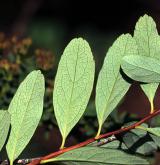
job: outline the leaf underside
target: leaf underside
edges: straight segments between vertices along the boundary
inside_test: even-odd
[[[10,113],[9,115],[8,111],[4,110],[0,110],[0,152],[6,140],[8,134],[10,123]]]
[[[88,43],[84,40],[81,38],[77,38],[79,39],[73,39],[68,45],[65,49],[63,54],[59,63],[57,74],[55,80],[54,90],[53,95],[53,102],[55,114],[63,139],[63,140],[62,144],[71,130],[76,124],[79,120],[83,114],[85,110],[89,100],[93,86],[95,69],[95,65],[92,54],[91,50]],[[62,149],[64,144],[61,145]]]
[[[13,162],[20,154],[26,146],[30,140],[34,133],[37,127],[42,114],[43,106],[44,86],[44,78],[40,71],[34,71],[30,73],[20,85],[9,106],[9,112],[11,115],[11,131],[8,142],[6,146],[7,151],[11,164],[13,163]]]
[[[137,55],[152,57],[159,59],[160,59],[160,38],[157,31],[156,25],[154,21],[150,16],[146,15],[145,15],[139,19],[136,25],[134,33],[134,38],[136,41],[138,48],[138,53]],[[159,84],[160,83],[151,83],[149,84],[142,84],[141,87],[144,92],[148,98],[151,104],[153,104],[153,100],[157,89]]]
[[[112,164],[127,165],[132,164],[136,165],[141,164],[139,165],[146,164],[150,164],[146,160],[139,157],[128,154],[120,150],[114,149],[110,149],[98,147],[83,147],[65,153],[52,159],[47,160],[47,162],[68,161],[84,162],[88,163],[90,162],[95,163]]]
[[[113,44],[107,53],[101,70],[99,74],[96,89],[96,109],[99,123],[99,127],[102,127],[102,125],[106,119],[109,115],[114,109],[126,93],[130,87],[130,83],[129,83],[123,79],[121,74],[120,73],[120,67],[122,59],[125,55],[136,55],[137,53],[137,48],[136,44],[131,35],[127,34],[125,35],[121,35]]]
[[[160,60],[156,59],[156,58],[141,56],[125,56],[123,59],[122,64],[122,68],[127,75],[133,79],[137,81],[143,82],[147,83],[160,82]]]

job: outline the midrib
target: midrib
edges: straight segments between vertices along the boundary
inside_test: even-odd
[[[74,86],[75,86],[75,82],[77,69],[78,56],[79,52],[78,54],[79,50],[79,44],[78,46],[76,56],[76,62],[74,72],[73,85],[72,86],[71,93],[69,101],[68,109],[70,109],[72,99]],[[67,125],[66,123],[64,131],[65,129],[66,132],[66,127]],[[64,132],[64,136],[67,136],[65,134],[67,133]]]

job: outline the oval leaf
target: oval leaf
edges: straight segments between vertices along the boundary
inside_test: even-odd
[[[5,142],[9,131],[10,121],[10,113],[9,115],[8,111],[4,110],[0,110],[0,140],[1,138],[0,143],[0,152]]]
[[[43,107],[44,87],[44,78],[40,71],[34,71],[30,73],[20,85],[9,106],[9,111],[11,115],[11,131],[8,142],[6,147],[7,149],[8,156],[10,160],[11,165],[13,162],[20,154],[26,146],[30,140],[34,133],[37,127],[42,114]]]
[[[84,112],[90,97],[93,86],[94,77],[95,69],[95,65],[92,54],[91,50],[88,43],[84,40],[81,38],[77,38],[79,39],[73,39],[68,45],[65,49],[60,61],[58,68],[57,74],[55,80],[54,90],[53,95],[53,102],[54,106],[55,114],[63,139],[62,143],[61,148],[63,148],[65,141],[65,140],[67,136],[71,130],[79,120],[81,116],[82,116]]]
[[[120,150],[114,149],[109,149],[97,147],[83,147],[65,153],[54,158],[47,160],[41,162],[44,163],[59,161],[70,161],[85,162],[102,163],[107,164],[130,165],[136,165],[141,164],[139,165],[146,164],[146,165],[149,164],[146,160],[139,157],[128,154]]]
[[[137,53],[137,47],[135,42],[131,35],[127,34],[125,35],[121,35],[114,43],[107,53],[106,57],[105,58],[104,63],[100,72],[98,78],[96,89],[96,108],[98,119],[99,125],[99,129],[97,135],[98,136],[99,136],[101,129],[102,125],[106,119],[109,115],[114,109],[126,93],[128,90],[130,86],[130,84],[123,79],[120,73],[120,66],[122,59],[125,55],[136,55]]]
[[[144,82],[152,83],[156,82],[160,82],[160,60],[158,60],[155,58],[148,57],[142,56],[125,56],[122,61],[122,65],[121,65],[124,72],[130,77],[134,80]]]
[[[150,16],[146,15],[142,16],[144,17],[140,17],[140,18],[136,24],[134,32],[134,39],[135,39],[138,46],[138,54],[143,56],[156,57],[158,58],[160,55],[159,56],[160,50],[159,48],[160,44],[160,38],[157,31],[156,25],[154,21]],[[158,50],[157,48],[158,46]]]
[[[154,21],[150,16],[146,15],[145,14],[142,18],[141,16],[136,25],[134,33],[134,38],[136,41],[138,48],[138,53],[137,55],[147,56],[150,57],[154,57],[160,59],[160,38],[157,31],[156,25]],[[159,84],[160,83],[152,83],[150,84],[142,84],[141,87],[148,98],[150,102],[151,106],[151,112],[152,112],[154,108],[153,103],[154,97]]]

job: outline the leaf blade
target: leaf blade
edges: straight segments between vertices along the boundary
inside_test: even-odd
[[[138,128],[146,131],[156,136],[160,137],[160,127],[153,127],[155,128],[146,127],[148,128],[140,126]]]
[[[117,39],[109,50],[106,56],[101,70],[99,74],[97,83],[96,88],[96,108],[98,119],[99,125],[99,129],[96,137],[98,137],[99,136],[102,125],[108,116],[114,109],[129,89],[130,85],[129,83],[125,81],[120,73],[120,67],[121,61],[123,56],[128,55],[128,54],[133,55],[137,54],[137,47],[135,42],[131,35],[127,34],[126,35],[122,35]]]
[[[143,164],[150,164],[146,160],[139,157],[134,156],[126,153],[122,151],[115,149],[109,149],[97,147],[84,147],[80,148],[70,151],[58,156],[55,158],[43,161],[41,162],[44,163],[58,161],[66,161],[89,162],[97,163],[112,164],[119,164],[127,165],[135,163],[134,164],[134,165]]]
[[[66,138],[71,130],[79,120],[82,115],[84,112],[90,97],[93,86],[95,67],[95,66],[91,50],[88,43],[84,40],[81,38],[77,38],[79,39],[73,39],[68,45],[65,49],[63,54],[59,63],[58,70],[56,75],[54,88],[53,95],[53,102],[55,114],[63,139],[62,143],[61,148],[63,148],[65,141]]]
[[[8,111],[4,110],[0,110],[0,140],[1,138],[0,143],[0,152],[6,140],[8,133],[10,125],[10,113],[9,115]]]
[[[159,83],[151,83],[147,84],[141,84],[141,87],[143,91],[147,97],[150,103],[150,113],[153,113],[154,109],[154,98],[159,85]]]
[[[160,51],[160,38],[157,31],[156,25],[154,21],[150,16],[146,15],[145,14],[142,18],[141,16],[136,25],[134,33],[134,38],[136,41],[138,48],[138,54],[143,56],[154,57],[160,59],[160,55],[159,57]],[[148,84],[141,84],[141,87],[144,92],[149,100],[151,105],[151,113],[153,112],[154,108],[153,100],[158,87],[159,83],[152,83]]]
[[[122,138],[123,140],[123,142],[128,149],[132,152],[146,156],[147,155],[153,154],[157,149],[157,147],[153,141],[149,138],[146,132],[147,131],[141,130],[136,127],[136,129],[130,130],[131,131],[125,133]],[[147,128],[147,125],[145,124],[142,125],[144,126],[142,127]]]
[[[138,56],[127,56],[123,57],[122,63],[121,66],[123,70],[128,76],[134,80],[147,83],[156,83],[160,82],[160,67],[159,60],[156,59],[156,58],[140,56],[136,55]]]
[[[20,85],[9,106],[9,110],[8,110],[11,115],[11,131],[8,142],[6,146],[8,156],[10,160],[11,164],[13,164],[13,161],[16,159],[26,146],[30,140],[34,133],[37,127],[42,114],[43,106],[44,86],[44,78],[40,71],[34,71],[30,73]]]

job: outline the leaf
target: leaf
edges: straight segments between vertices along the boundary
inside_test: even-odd
[[[150,133],[160,137],[160,127],[151,128],[147,128],[139,126],[138,128],[146,131]]]
[[[99,74],[96,89],[96,108],[98,119],[99,125],[99,129],[97,134],[97,138],[99,136],[101,129],[102,126],[104,122],[109,115],[114,109],[126,93],[128,90],[130,86],[130,84],[123,79],[120,73],[120,66],[122,59],[125,55],[133,55],[137,54],[137,49],[136,44],[133,38],[128,34],[124,35],[121,35],[114,43],[107,53],[101,70]]]
[[[157,60],[156,58],[140,56],[136,56],[130,55],[131,56],[127,56],[123,57],[122,63],[121,66],[124,72],[130,77],[134,80],[149,83],[156,83],[160,82],[160,60]]]
[[[146,15],[145,14],[142,18],[141,16],[136,25],[134,33],[134,38],[136,41],[138,48],[138,53],[137,55],[147,56],[150,57],[154,57],[160,59],[160,38],[157,31],[156,25],[154,21],[150,16]],[[142,84],[141,87],[148,98],[150,102],[151,106],[151,113],[154,109],[153,102],[156,91],[158,87],[159,83],[153,83],[149,84]]]
[[[118,149],[125,150],[127,151],[128,148],[127,148],[125,144],[117,140],[110,142],[99,147],[114,149]]]
[[[110,142],[99,147],[114,149],[118,149],[119,148],[121,144],[120,145],[121,142],[117,140]]]
[[[146,164],[150,164],[146,160],[136,156],[128,154],[122,151],[115,149],[109,149],[97,147],[83,147],[65,153],[54,158],[47,160],[41,162],[43,163],[64,161],[68,161],[85,162],[102,163],[107,164],[130,165],[128,164],[136,165],[141,164],[139,165]]]
[[[106,165],[106,163],[100,163],[94,162],[96,163],[92,162],[78,162],[68,161],[70,162],[65,162],[62,164],[69,165],[83,165],[81,164],[86,165]],[[110,165],[109,163],[108,165]],[[112,165],[114,165],[113,163]]]
[[[53,95],[53,102],[54,106],[55,114],[63,139],[61,147],[62,149],[64,146],[65,140],[67,136],[79,120],[83,114],[85,110],[90,97],[93,86],[94,77],[95,69],[95,65],[92,54],[91,50],[88,43],[84,40],[81,38],[77,38],[79,39],[73,39],[68,45],[65,49],[60,61],[58,68],[57,74],[55,80],[54,90]]]
[[[151,17],[145,14],[142,18],[141,16],[136,25],[134,33],[134,39],[135,39],[138,46],[138,51],[140,55],[145,56],[156,57],[160,56],[157,54],[160,53],[160,49],[159,48],[157,49],[160,45],[160,38],[159,38],[155,22],[154,21]]]
[[[140,126],[136,127],[136,128],[149,132],[151,137],[155,143],[156,145],[160,147],[160,137],[159,139],[160,135],[160,127],[149,128],[147,127]]]
[[[10,121],[10,113],[9,115],[8,111],[4,110],[0,110],[0,152],[5,142],[9,131]]]
[[[155,144],[146,133],[144,130],[136,129],[134,129],[126,133],[122,136],[123,141],[129,150],[135,153],[146,155],[148,155],[152,153],[157,150],[157,146]]]
[[[141,87],[144,92],[146,95],[150,103],[150,107],[151,105],[150,109],[150,113],[153,113],[154,109],[154,99],[157,89],[159,85],[159,83],[151,83],[147,84],[141,84]]]
[[[153,135],[155,134],[150,134],[151,137],[157,146],[160,148],[160,140],[159,136]]]
[[[14,160],[19,156],[30,140],[34,133],[37,127],[42,114],[43,107],[44,87],[44,78],[40,71],[34,71],[30,73],[20,85],[9,106],[9,112],[11,115],[11,131],[8,142],[6,147],[7,149],[8,156],[10,160],[11,165],[12,165]]]

